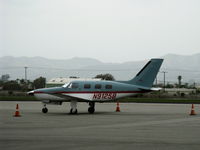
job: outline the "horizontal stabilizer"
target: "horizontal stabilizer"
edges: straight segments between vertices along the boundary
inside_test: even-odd
[[[152,88],[149,90],[154,91],[159,91],[163,88]]]

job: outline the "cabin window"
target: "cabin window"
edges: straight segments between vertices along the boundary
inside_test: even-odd
[[[108,89],[112,89],[112,85],[105,85],[105,88]]]
[[[72,83],[70,84],[69,84],[68,88],[70,88],[75,89],[79,87],[78,83]]]
[[[84,84],[84,88],[86,89],[90,89],[91,87],[91,85],[89,84]]]
[[[75,89],[79,87],[78,83],[72,83],[72,88]]]
[[[95,87],[95,89],[101,89],[101,84],[96,84]]]

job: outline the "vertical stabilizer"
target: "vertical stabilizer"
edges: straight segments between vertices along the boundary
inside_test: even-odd
[[[127,82],[127,83],[136,85],[148,87],[152,87],[154,81],[160,68],[163,61],[163,59],[151,59],[137,74],[133,79]]]

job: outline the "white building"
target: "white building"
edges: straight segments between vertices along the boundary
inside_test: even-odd
[[[169,93],[167,94],[172,94],[173,95],[179,93],[181,93],[179,94],[183,93],[187,95],[191,94],[192,93],[196,93],[196,89],[192,89],[180,88],[165,88],[165,91]]]

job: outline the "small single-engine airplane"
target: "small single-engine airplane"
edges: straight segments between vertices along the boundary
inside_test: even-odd
[[[47,113],[48,111],[46,104],[51,104],[60,105],[64,102],[71,102],[71,106],[70,113],[73,114],[77,114],[77,102],[88,102],[89,104],[88,113],[95,113],[95,102],[102,102],[111,101],[128,96],[134,95],[140,93],[144,93],[152,91],[160,90],[160,88],[152,88],[153,83],[156,77],[162,63],[164,59],[151,59],[137,74],[134,78],[128,81],[107,81],[103,80],[97,81],[75,81],[75,80],[65,84],[61,87],[47,88],[38,89],[28,92],[29,95],[34,95],[35,97],[43,102],[44,106],[42,110],[43,113]]]

